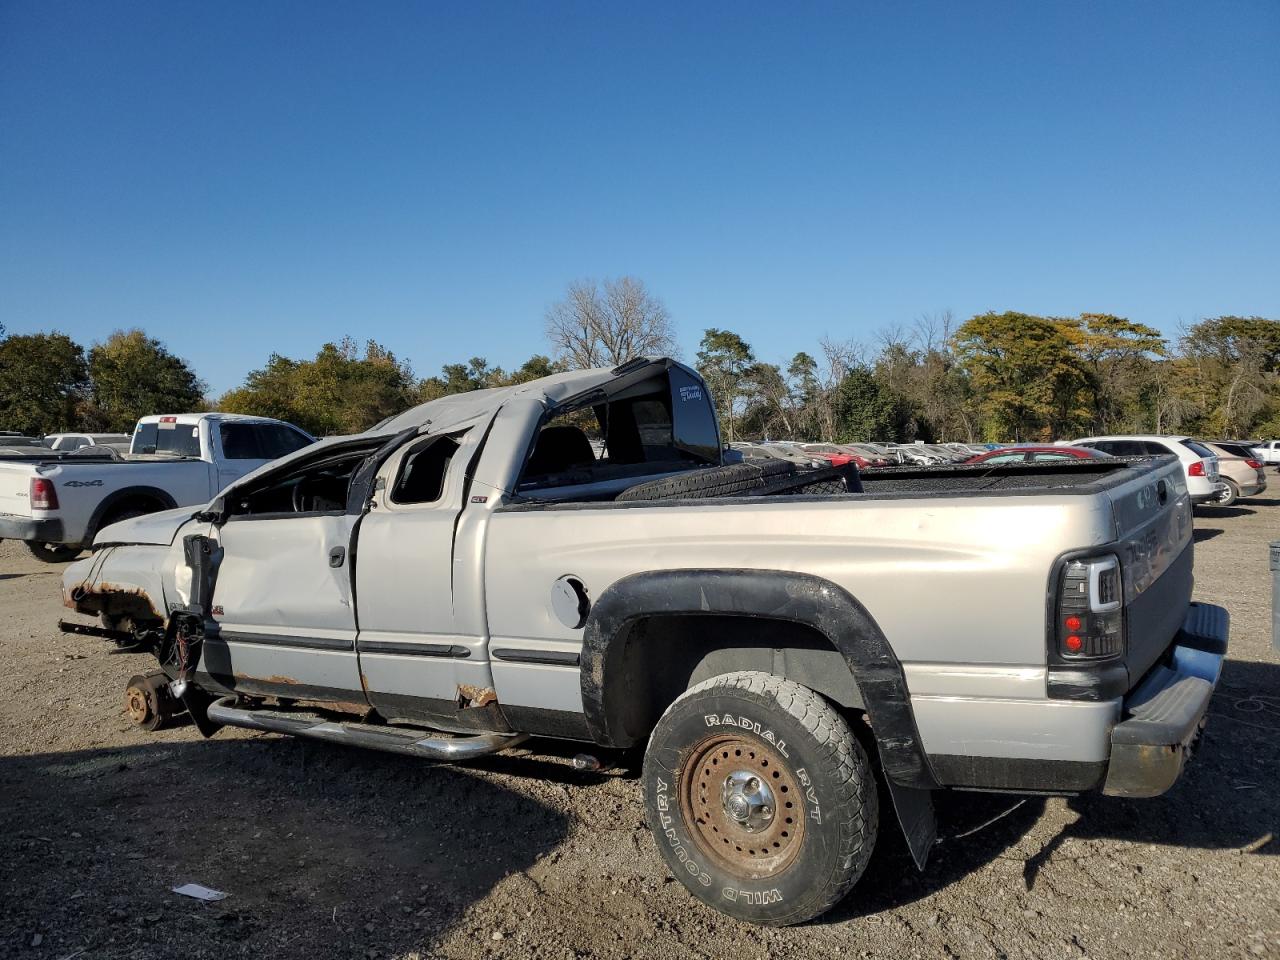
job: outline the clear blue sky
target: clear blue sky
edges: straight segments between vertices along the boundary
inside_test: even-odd
[[[993,308],[1056,314],[1109,310],[1176,334],[1179,324],[1227,312],[1280,317],[1280,2],[812,4],[808,5],[551,3],[81,2],[0,1],[0,317],[11,333],[60,329],[87,343],[137,324],[192,361],[216,395],[276,351],[301,358],[344,333],[379,339],[425,374],[475,354],[509,367],[546,348],[541,316],[573,278],[636,275],[668,304],[688,357],[706,326],[740,331],[764,358],[782,360],[826,334],[872,340],[877,330],[950,308],[959,319]]]

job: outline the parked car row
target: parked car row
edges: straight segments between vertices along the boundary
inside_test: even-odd
[[[1229,506],[1241,498],[1259,495],[1266,490],[1265,464],[1280,463],[1280,441],[1228,440],[1205,441],[1182,435],[1117,435],[1089,437],[1049,444],[881,443],[826,443],[795,441],[747,441],[730,443],[729,448],[746,460],[777,459],[807,468],[855,464],[860,468],[900,465],[932,466],[953,463],[997,465],[1111,457],[1174,456],[1181,463],[1193,503]]]
[[[806,467],[842,466],[853,462],[860,468],[908,464],[927,466],[962,462],[980,453],[985,453],[994,445],[951,443],[944,444],[859,442],[853,443],[839,443],[792,441],[767,441],[731,442],[728,447],[746,459],[781,459]]]
[[[0,432],[0,458],[22,457],[50,450],[64,452],[72,451],[86,447],[114,448],[121,454],[128,453],[131,437],[127,434],[62,433],[44,435],[40,437],[32,437],[13,432]]]

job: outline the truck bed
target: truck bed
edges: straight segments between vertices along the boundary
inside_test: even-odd
[[[858,474],[863,490],[851,493],[805,493],[802,488],[714,497],[698,498],[698,502],[709,505],[786,492],[788,498],[808,501],[853,497],[864,499],[906,499],[924,497],[1026,496],[1041,493],[1090,495],[1103,492],[1131,481],[1139,471],[1148,470],[1161,461],[1175,462],[1172,456],[1159,458],[1141,457],[1002,464],[960,464],[869,468]],[[614,495],[603,493],[597,486],[584,484],[580,487],[563,487],[552,496],[521,497],[503,510],[544,510],[570,507],[617,508],[689,501],[634,501],[614,502]],[[813,471],[816,480],[830,471]]]

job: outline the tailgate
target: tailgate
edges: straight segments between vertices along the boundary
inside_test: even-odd
[[[0,513],[25,517],[31,517],[29,494],[30,481],[34,475],[34,468],[28,465],[8,464],[0,462]]]
[[[1116,543],[1123,575],[1126,640],[1125,663],[1132,687],[1170,645],[1184,621],[1192,593],[1193,529],[1191,504],[1182,467],[1175,458],[1161,458],[1133,480],[1108,492],[1113,504],[1117,533]]]

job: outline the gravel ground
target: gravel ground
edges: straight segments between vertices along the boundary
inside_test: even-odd
[[[777,930],[746,926],[702,907],[666,874],[644,821],[634,755],[604,773],[575,772],[569,761],[575,749],[547,741],[466,767],[445,767],[245,731],[224,731],[208,742],[188,726],[147,735],[125,720],[121,696],[128,677],[150,668],[149,657],[115,652],[107,642],[57,633],[60,570],[32,560],[19,543],[0,546],[0,957],[278,957],[736,957],[1280,957],[1280,746],[1280,657],[1270,648],[1268,542],[1280,539],[1280,501],[1266,498],[1197,516],[1197,596],[1229,607],[1234,620],[1231,655],[1198,755],[1174,791],[1156,800],[1029,798],[992,825],[968,837],[957,836],[1014,807],[1016,798],[959,793],[938,798],[943,840],[925,874],[916,873],[900,840],[886,833],[861,884],[832,914],[801,927]],[[169,892],[189,880],[229,892],[225,901],[207,905]]]

